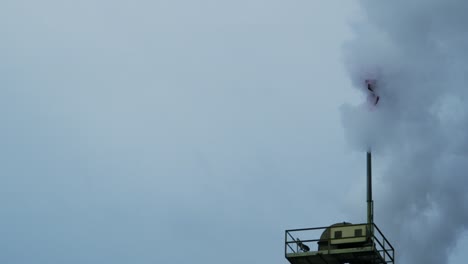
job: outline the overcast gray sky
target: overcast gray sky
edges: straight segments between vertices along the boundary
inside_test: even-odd
[[[321,226],[343,221],[365,222],[364,154],[353,150],[345,140],[339,107],[345,103],[358,103],[364,99],[352,86],[342,59],[343,43],[354,36],[348,22],[364,16],[357,4],[351,1],[271,0],[199,1],[93,0],[4,0],[0,5],[0,81],[1,85],[0,110],[0,173],[0,263],[288,263],[283,254],[284,229]]]

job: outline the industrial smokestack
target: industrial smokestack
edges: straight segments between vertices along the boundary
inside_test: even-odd
[[[372,190],[372,168],[371,157],[371,153],[369,150],[367,153],[367,221],[370,227],[372,227],[374,221],[373,218],[373,209]]]

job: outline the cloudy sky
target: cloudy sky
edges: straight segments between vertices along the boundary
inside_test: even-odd
[[[363,24],[376,23],[369,14],[369,5],[352,1],[331,0],[241,0],[235,1],[189,0],[112,0],[5,0],[0,3],[0,110],[0,201],[0,263],[11,263],[284,263],[284,229],[323,226],[342,221],[365,222],[365,155],[352,139],[356,108],[366,98],[355,86],[353,62],[359,61],[359,56],[351,56],[363,33]],[[383,150],[374,162],[377,171],[386,171],[386,164],[392,163]],[[375,220],[384,222],[380,229],[394,231],[397,225],[382,212]],[[375,195],[376,205],[399,206],[387,194]],[[461,263],[463,240],[452,253],[449,263]],[[376,183],[385,193],[385,181],[377,176]],[[407,239],[401,234],[393,234],[394,239]]]
[[[383,2],[363,0],[359,2],[362,16],[352,23],[353,38],[345,43],[343,50],[345,65],[353,87],[362,90],[363,79],[372,76],[377,79],[377,92],[382,97],[378,106],[370,109],[363,104],[353,105],[346,102],[341,108],[346,137],[354,148],[364,150],[370,147],[379,160],[376,188],[380,204],[376,209],[379,221],[386,228],[388,237],[396,244],[401,263],[464,263],[461,253],[466,246],[466,231],[468,220],[468,196],[466,191],[468,164],[468,140],[466,133],[468,126],[468,94],[466,88],[468,72],[468,57],[466,51],[468,35],[464,27],[468,22],[466,12],[468,5],[465,1],[414,0],[410,2],[402,0]],[[439,253],[428,254],[435,251]]]

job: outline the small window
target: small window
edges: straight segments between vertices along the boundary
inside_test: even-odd
[[[336,238],[342,238],[342,231],[335,231],[334,236]]]
[[[357,229],[353,230],[356,231],[354,233],[355,237],[361,237],[363,232],[362,233],[362,229]]]

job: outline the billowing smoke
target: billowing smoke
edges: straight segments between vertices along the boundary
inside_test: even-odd
[[[361,7],[364,15],[361,21],[353,24],[354,38],[345,45],[345,61],[354,87],[367,93],[364,83],[366,78],[376,78],[380,102],[374,107],[367,102],[357,106],[343,105],[342,116],[347,136],[353,146],[362,151],[371,148],[381,168],[381,175],[376,175],[381,190],[376,210],[377,224],[384,227],[385,232],[397,249],[398,262],[403,264],[420,263],[447,263],[450,252],[468,223],[468,191],[466,193],[468,165],[468,105],[466,101],[468,93],[468,15],[468,2],[461,0],[443,0],[383,1],[361,0]]]

